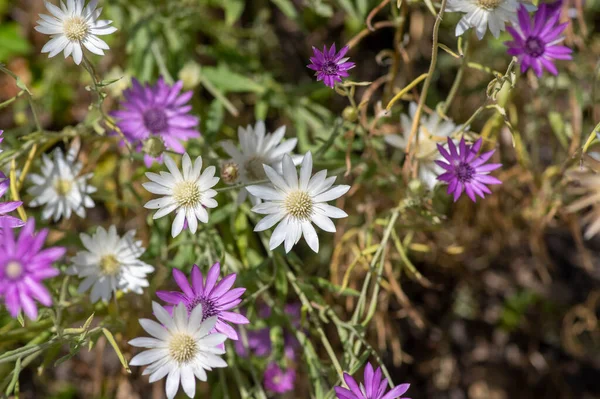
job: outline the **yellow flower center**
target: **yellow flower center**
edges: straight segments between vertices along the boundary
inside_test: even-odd
[[[100,263],[100,267],[101,271],[104,275],[111,276],[117,275],[120,270],[121,266],[115,255],[109,254],[111,255],[106,255],[101,258]]]
[[[487,10],[493,10],[495,9],[505,1],[503,0],[477,0],[477,5],[481,8],[483,8]]]
[[[70,193],[71,190],[73,185],[73,181],[69,179],[58,179],[54,182],[54,186],[56,193],[60,196],[65,196]]]
[[[11,261],[6,265],[4,273],[10,279],[16,279],[22,275],[23,269],[22,265],[19,262],[15,261]]]
[[[201,197],[201,193],[199,188],[195,181],[184,181],[179,183],[174,187],[173,192],[173,196],[176,201],[181,207],[192,208],[197,206],[200,202]]]
[[[299,191],[294,191],[288,194],[284,202],[285,209],[289,215],[301,220],[305,220],[309,219],[312,214],[313,210],[313,201],[311,197],[307,192],[298,190]]]
[[[63,31],[65,36],[71,41],[80,41],[84,39],[89,31],[89,26],[85,20],[78,16],[77,16],[66,19],[63,24]]]
[[[265,179],[266,177],[263,166],[264,160],[260,157],[254,157],[246,161],[244,165],[244,169],[246,170],[246,174],[249,180],[254,181]]]
[[[198,346],[196,342],[193,337],[185,333],[178,333],[172,337],[169,343],[169,353],[172,359],[176,361],[181,364],[189,363],[195,356],[198,351]]]

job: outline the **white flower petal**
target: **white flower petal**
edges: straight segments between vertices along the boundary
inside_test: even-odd
[[[196,389],[196,382],[194,374],[192,369],[189,365],[181,368],[181,383],[184,391],[190,398],[194,398]]]
[[[290,156],[286,154],[282,160],[283,172],[283,176],[288,186],[292,189],[298,189],[298,176],[296,168]]]
[[[164,349],[151,349],[142,352],[133,357],[130,361],[129,364],[133,366],[138,366],[147,365],[156,361],[164,357],[166,350]]]
[[[311,177],[313,161],[312,163],[312,155],[309,151],[304,157],[302,164],[300,173],[299,186],[300,189],[305,191],[308,189],[308,185]]]
[[[174,368],[169,372],[165,388],[166,394],[168,399],[173,399],[177,393],[180,383],[180,368]]]
[[[186,213],[185,209],[181,208],[177,211],[177,214],[172,224],[171,234],[173,238],[177,237],[182,231],[183,230]]]
[[[255,226],[254,231],[262,231],[266,230],[270,228],[280,221],[286,214],[282,211],[277,212],[279,213],[274,213],[269,215],[264,218]]]
[[[310,222],[302,222],[302,232],[306,242],[309,246],[315,253],[319,253],[319,243],[318,236],[314,228]]]
[[[350,186],[346,185],[338,185],[325,192],[320,194],[313,198],[313,202],[325,202],[330,201],[336,199],[340,197],[349,191]]]

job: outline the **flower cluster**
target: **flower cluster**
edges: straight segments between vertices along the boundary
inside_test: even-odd
[[[465,13],[456,28],[456,36],[460,36],[470,28],[474,28],[478,38],[482,39],[488,28],[494,37],[498,38],[501,32],[506,29],[513,37],[513,41],[504,43],[509,47],[508,54],[519,57],[522,72],[532,69],[538,77],[541,77],[544,69],[555,75],[559,73],[553,62],[554,59],[571,60],[571,49],[558,44],[564,39],[560,36],[569,23],[558,24],[561,14],[562,0],[552,3],[542,3],[535,13],[533,23],[530,19],[529,13],[537,8],[521,0],[448,0],[447,11]],[[506,23],[511,23],[512,27],[505,27]]]
[[[226,156],[204,145],[200,132],[200,118],[192,112],[193,91],[184,91],[184,81],[173,82],[163,64],[163,76],[154,83],[132,80],[119,105],[109,114],[99,105],[100,128],[107,128],[115,150],[120,145],[132,150],[131,163],[137,165],[149,181],[135,181],[128,187],[152,214],[152,220],[170,216],[170,234],[161,227],[152,231],[176,247],[202,230],[206,232],[219,223],[211,214],[222,210],[228,191],[237,190],[237,204],[229,204],[258,233],[274,228],[262,252],[284,248],[272,257],[290,253],[302,238],[314,253],[319,253],[322,244],[317,229],[335,234],[334,219],[348,218],[342,198],[350,192],[351,185],[337,183],[337,168],[330,174],[320,157],[330,148],[313,152],[297,138],[286,138],[286,125],[269,132],[264,121],[238,128],[237,141],[226,140],[219,143]],[[101,307],[125,293],[143,294],[150,287],[151,274],[169,262],[169,247],[160,259],[143,245],[147,237],[134,229],[120,234],[117,225],[95,226],[92,233],[79,232],[78,250],[67,253],[69,238],[49,236],[49,229],[35,230],[35,219],[28,216],[19,195],[22,183],[28,184],[27,208],[41,207],[40,218],[50,224],[69,223],[69,229],[78,228],[71,218],[72,214],[84,220],[102,197],[102,176],[94,175],[93,165],[87,165],[79,137],[64,146],[72,136],[64,135],[49,144],[38,161],[35,145],[19,178],[11,180],[0,170],[0,299],[12,318],[38,319],[38,305],[51,306],[58,287],[47,288],[60,273],[80,278],[78,294],[89,292],[89,303]],[[252,323],[247,316],[236,311],[247,288],[235,286],[238,273],[223,275],[219,261],[203,272],[198,265],[192,265],[189,276],[171,264],[173,281],[178,288],[153,292],[165,305],[152,301],[153,320],[143,318],[138,321],[149,336],[130,339],[129,345],[144,349],[128,362],[134,366],[147,366],[143,372],[151,383],[166,378],[165,391],[169,399],[175,398],[180,386],[190,399],[196,395],[196,380],[207,381],[210,370],[227,367],[224,357],[226,342],[239,356],[262,358],[263,385],[270,393],[281,394],[295,390],[300,331],[300,304],[288,304],[283,310],[292,325],[283,327],[283,359],[273,359],[272,327],[261,324],[243,328]],[[447,116],[441,102],[433,111],[426,107],[423,95],[419,104],[412,101],[400,119],[401,135],[386,130],[383,141],[405,152],[406,169],[428,187],[427,200],[441,181],[456,203],[464,193],[474,202],[492,193],[489,187],[503,182],[490,174],[502,167],[502,163],[488,163],[496,152],[494,148],[480,154],[485,136],[467,132],[469,126],[457,124]],[[529,7],[520,0],[448,0],[447,11],[464,13],[454,31],[458,37],[472,28],[480,40],[489,29],[496,39],[505,29],[514,39],[506,43],[508,55],[517,57],[523,74],[531,69],[540,78],[545,70],[557,76],[556,60],[572,60],[572,50],[560,44],[568,23],[560,23],[561,3]],[[40,51],[52,58],[61,52],[86,68],[98,86],[94,70],[83,49],[100,56],[110,47],[98,37],[116,32],[111,20],[101,20],[97,0],[67,0],[58,6],[45,1],[49,15],[41,14],[36,30],[51,37]],[[308,68],[315,72],[316,80],[344,94],[362,84],[342,81],[356,65],[346,57],[351,48],[347,45],[338,52],[335,44],[320,50],[314,47]],[[344,372],[344,385],[333,388],[338,399],[398,399],[408,391],[409,383],[393,387],[382,369],[366,364],[363,384]],[[599,178],[593,174],[580,181],[587,192],[568,209],[576,212],[598,203]],[[586,239],[600,231],[600,221],[587,219]],[[262,306],[260,318],[269,319],[272,309]],[[363,108],[349,97],[356,113]],[[351,144],[347,151],[348,163],[353,156]],[[146,213],[142,213],[148,224],[155,226]],[[101,104],[103,94],[95,87]],[[221,181],[232,186],[217,187]],[[222,164],[218,178],[216,164]],[[31,165],[38,173],[28,173]],[[252,208],[243,203],[249,198]],[[10,214],[18,210],[20,218]],[[408,94],[404,90],[396,99]]]

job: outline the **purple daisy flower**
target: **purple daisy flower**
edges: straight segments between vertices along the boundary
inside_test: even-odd
[[[15,210],[22,205],[22,201],[10,201],[8,202],[0,202],[0,223],[4,223],[8,228],[14,228],[23,226],[25,223],[21,220],[15,217],[7,215],[6,214]],[[3,197],[8,190],[10,185],[10,181],[0,170],[0,198]]]
[[[322,52],[314,47],[313,48],[314,57],[310,57],[311,64],[307,65],[307,67],[315,71],[315,76],[317,76],[317,81],[323,81],[325,85],[333,88],[336,82],[341,82],[343,77],[347,77],[350,75],[346,72],[355,67],[355,63],[347,61],[350,58],[343,58],[350,48],[347,46],[343,47],[336,55],[336,47],[334,43],[329,50],[324,46]]]
[[[202,321],[213,316],[217,316],[217,322],[215,326],[215,331],[222,333],[232,340],[238,340],[238,334],[227,322],[238,324],[248,324],[249,320],[241,314],[229,311],[241,303],[240,296],[245,292],[246,288],[237,288],[231,289],[236,279],[236,273],[225,276],[217,285],[217,280],[220,274],[220,263],[215,263],[210,269],[204,282],[202,273],[197,265],[194,265],[191,274],[191,287],[184,273],[177,269],[173,269],[173,277],[183,292],[165,291],[156,291],[157,296],[165,302],[175,305],[182,302],[186,304],[189,314],[198,304],[202,304],[203,314]],[[164,306],[168,311],[172,311],[173,306]]]
[[[386,395],[388,380],[382,377],[381,367],[374,371],[372,365],[368,362],[364,372],[364,384],[358,384],[353,377],[344,372],[344,379],[349,389],[337,386],[334,388],[338,399],[410,399],[408,398],[400,398],[409,388],[411,384],[402,384],[392,389]]]
[[[293,390],[296,377],[295,369],[289,368],[283,371],[275,362],[271,362],[264,371],[264,385],[267,390],[276,393],[282,394]]]
[[[559,73],[554,63],[554,59],[567,60],[572,60],[572,50],[565,46],[557,45],[565,39],[560,36],[567,26],[568,22],[557,25],[560,17],[560,7],[553,4],[541,4],[534,17],[532,23],[525,5],[521,5],[518,11],[518,24],[513,27],[508,27],[507,30],[515,40],[504,43],[509,47],[507,53],[518,57],[521,64],[521,71],[524,72],[530,68],[541,78],[544,68],[555,76]]]
[[[35,220],[30,218],[20,232],[19,238],[15,240],[13,231],[5,221],[0,221],[0,229],[2,233],[0,237],[0,298],[3,298],[5,306],[14,319],[22,308],[26,316],[33,320],[37,318],[38,311],[34,299],[38,301],[45,306],[49,306],[53,303],[49,292],[40,281],[59,275],[59,271],[52,267],[52,263],[61,258],[67,250],[62,247],[52,247],[41,250],[49,230],[45,229],[34,235]]]
[[[193,96],[192,90],[180,94],[184,82],[180,81],[171,86],[165,83],[161,76],[154,86],[142,85],[136,79],[132,79],[132,87],[123,92],[125,99],[122,105],[122,109],[111,113],[117,120],[117,124],[127,139],[139,149],[143,140],[147,139],[153,135],[160,136],[168,149],[182,154],[186,151],[181,143],[190,139],[199,137],[200,133],[197,129],[199,122],[198,118],[189,114],[193,106],[187,104]],[[145,154],[144,159],[147,167],[150,167],[154,160],[162,161]]]
[[[484,199],[484,194],[492,194],[486,184],[502,184],[502,182],[496,178],[487,174],[492,171],[501,167],[502,163],[482,165],[489,160],[496,150],[492,150],[484,153],[479,156],[477,154],[482,144],[482,139],[477,140],[472,146],[466,144],[463,137],[460,142],[458,152],[456,146],[452,140],[448,138],[449,153],[439,143],[437,146],[441,155],[449,162],[437,161],[434,162],[447,171],[436,178],[449,184],[447,193],[454,195],[454,202],[458,201],[464,190],[473,202],[476,202],[476,194]]]

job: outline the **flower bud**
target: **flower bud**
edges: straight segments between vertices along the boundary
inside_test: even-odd
[[[408,187],[409,190],[413,195],[420,196],[425,194],[426,190],[424,183],[420,180],[418,179],[414,179],[409,182]]]
[[[233,184],[238,180],[239,176],[239,167],[234,161],[229,161],[222,164],[221,169],[221,179],[227,184]]]
[[[151,136],[143,142],[142,150],[144,153],[156,158],[164,152],[166,148],[162,139],[160,136]]]
[[[183,90],[190,90],[196,87],[200,82],[201,74],[201,70],[199,65],[195,61],[190,61],[184,65],[182,69],[178,72],[178,77],[183,83]]]
[[[355,122],[358,118],[358,114],[355,108],[350,106],[347,106],[343,111],[342,115],[345,120],[351,122]]]

